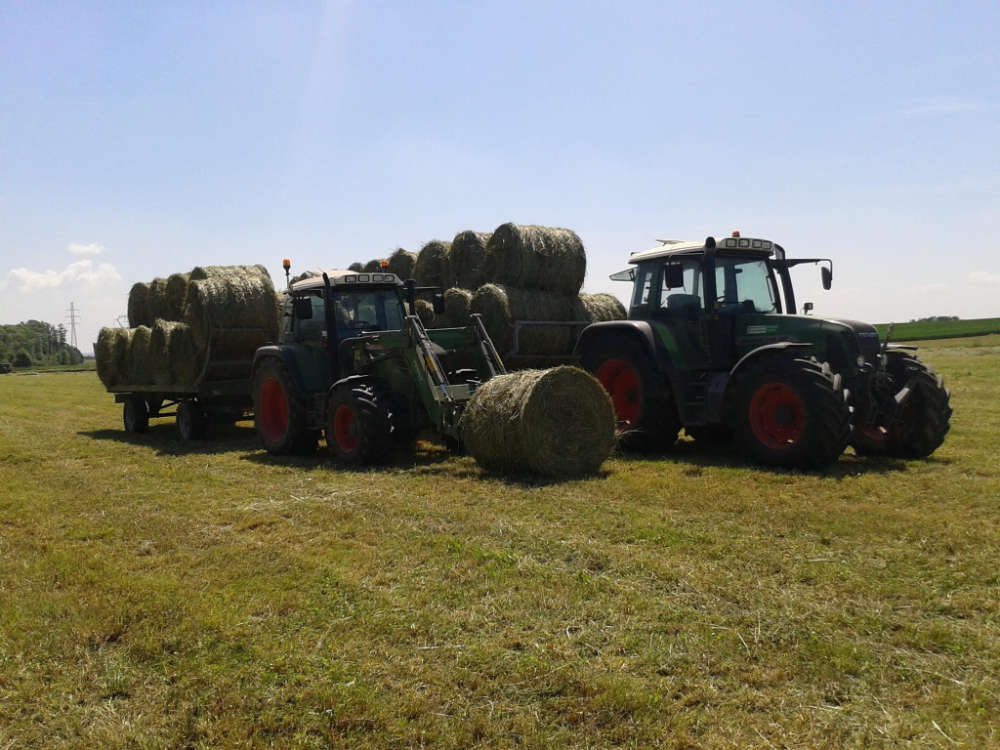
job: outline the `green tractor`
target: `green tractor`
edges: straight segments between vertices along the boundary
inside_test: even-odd
[[[460,414],[478,384],[506,371],[478,316],[474,316],[468,326],[427,331],[413,311],[417,294],[431,295],[436,311],[444,310],[439,289],[417,288],[412,280],[404,283],[392,273],[332,271],[290,283],[282,304],[279,344],[260,347],[255,354],[252,370],[252,393],[256,428],[262,444],[271,454],[313,454],[324,431],[330,454],[348,465],[386,461],[400,444],[413,441],[420,429],[433,429],[452,447],[458,447]]]
[[[631,255],[630,268],[610,278],[634,283],[628,320],[593,324],[582,330],[575,353],[612,396],[622,440],[649,447],[671,446],[681,428],[698,441],[732,440],[755,461],[774,466],[817,468],[834,463],[849,443],[858,454],[914,458],[928,456],[941,445],[950,426],[950,397],[940,377],[913,355],[913,348],[881,342],[874,326],[851,320],[818,319],[807,314],[812,307],[808,302],[799,316],[789,270],[800,263],[820,263],[823,288],[831,288],[832,260],[787,257],[782,247],[768,240],[733,235],[718,242],[710,236],[703,242],[661,241],[661,247]]]

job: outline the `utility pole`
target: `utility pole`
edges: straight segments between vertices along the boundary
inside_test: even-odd
[[[76,326],[78,320],[77,315],[78,312],[75,308],[75,303],[71,301],[71,305],[68,311],[68,318],[70,322],[71,338],[70,342],[72,347],[78,348]]]

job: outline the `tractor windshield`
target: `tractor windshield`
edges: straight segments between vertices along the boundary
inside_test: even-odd
[[[748,309],[751,304],[757,313],[772,313],[779,312],[773,278],[765,260],[720,256],[716,260],[716,288],[718,296],[718,303],[723,306],[738,305]]]
[[[334,310],[337,327],[344,335],[366,331],[400,330],[404,316],[402,304],[396,291],[391,289],[370,290],[336,294],[334,301]]]

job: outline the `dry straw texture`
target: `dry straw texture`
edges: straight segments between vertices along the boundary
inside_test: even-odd
[[[190,278],[190,274],[186,273],[173,273],[167,279],[165,292],[170,315],[164,319],[176,321],[182,319],[187,292],[187,289]]]
[[[366,263],[363,268],[363,272],[371,273],[378,272],[382,270],[381,265],[382,260],[374,259],[376,260],[371,260]]]
[[[364,271],[364,265],[359,262],[355,262],[348,265],[348,270],[359,273]]]
[[[134,327],[144,324],[150,319],[149,312],[149,284],[142,282],[137,282],[131,287],[128,298],[127,309],[127,314],[130,327]]]
[[[450,243],[433,240],[425,245],[418,254],[414,270],[414,277],[418,284],[425,286],[437,286],[443,289],[452,286],[450,262],[449,258],[450,250]]]
[[[445,315],[448,325],[455,327],[466,325],[468,321],[471,302],[473,296],[471,292],[466,289],[454,287],[447,289],[444,293],[444,299]]]
[[[151,329],[147,326],[141,325],[132,329],[128,329],[127,380],[128,385],[152,385],[152,371],[149,357],[151,334]]]
[[[127,329],[117,328],[102,328],[94,347],[98,375],[102,383],[108,388],[121,384],[125,380],[129,341]]]
[[[452,243],[449,257],[452,279],[453,283],[458,287],[466,289],[475,289],[488,281],[485,267],[487,247],[491,234],[487,233],[480,233],[466,230],[456,235]]]
[[[583,243],[572,230],[534,226],[523,226],[507,223],[497,228],[487,244],[486,262],[485,267],[487,278],[495,282],[525,288],[539,289],[573,295],[578,293],[583,283],[586,270],[586,259]]]
[[[421,321],[425,328],[432,328],[435,326],[436,316],[432,305],[429,301],[422,299],[416,299],[414,305],[416,314]]]
[[[253,341],[260,341],[259,345],[275,339],[277,331],[277,299],[269,277],[250,273],[234,272],[227,276],[219,276],[190,282],[184,321],[190,326],[196,343],[201,350],[208,345],[211,329],[263,329],[248,334],[226,333],[217,336],[212,358],[250,358],[256,346],[248,354],[243,350]],[[223,356],[220,347],[239,356]]]
[[[171,386],[180,390],[189,390],[194,387],[194,383],[200,371],[201,360],[190,327],[183,323],[158,319],[153,326],[150,340],[149,357],[154,385]]]
[[[402,248],[398,248],[389,256],[388,263],[389,263],[388,270],[404,281],[413,277],[417,258],[416,254],[405,250]]]
[[[169,319],[175,319],[179,316],[172,311],[170,301],[168,297],[168,280],[163,278],[157,278],[149,283],[147,309],[147,318],[141,321],[141,325],[152,327],[158,318]]]
[[[190,280],[194,281],[215,278],[224,278],[236,275],[256,275],[265,277],[270,281],[270,275],[265,266],[259,264],[254,265],[214,266],[198,266],[193,269],[190,274]]]
[[[462,439],[470,454],[483,466],[492,471],[566,478],[595,473],[612,451],[615,441],[615,416],[609,396],[592,376],[576,367],[563,366],[548,370],[526,370],[493,378],[478,388],[464,411],[461,424]]]

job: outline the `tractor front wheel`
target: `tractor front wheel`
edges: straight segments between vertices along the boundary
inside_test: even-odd
[[[263,447],[273,455],[311,455],[317,450],[318,432],[307,428],[307,409],[304,397],[284,362],[272,358],[261,363],[254,374],[253,385],[254,419],[257,432]]]
[[[580,363],[600,382],[611,398],[615,413],[619,438],[626,447],[669,447],[677,440],[680,424],[669,384],[665,377],[656,371],[649,355],[631,340],[621,341],[599,340],[585,350]]]
[[[336,388],[330,397],[327,417],[326,440],[331,455],[345,464],[372,464],[388,461],[392,456],[395,445],[393,438],[393,417],[388,405],[389,401],[379,389],[370,384]]]
[[[908,384],[913,389],[901,412],[890,425],[868,425],[856,430],[850,439],[856,453],[860,455],[884,455],[902,458],[924,458],[934,452],[943,442],[950,427],[951,408],[949,391],[944,387],[942,378],[917,358],[907,353],[895,351],[889,353],[888,369],[894,395]]]
[[[729,423],[737,443],[753,460],[766,465],[802,468],[821,468],[836,462],[846,445],[851,432],[850,411],[840,377],[818,362],[785,355],[774,355],[752,362],[736,376],[731,386],[729,402]]]

